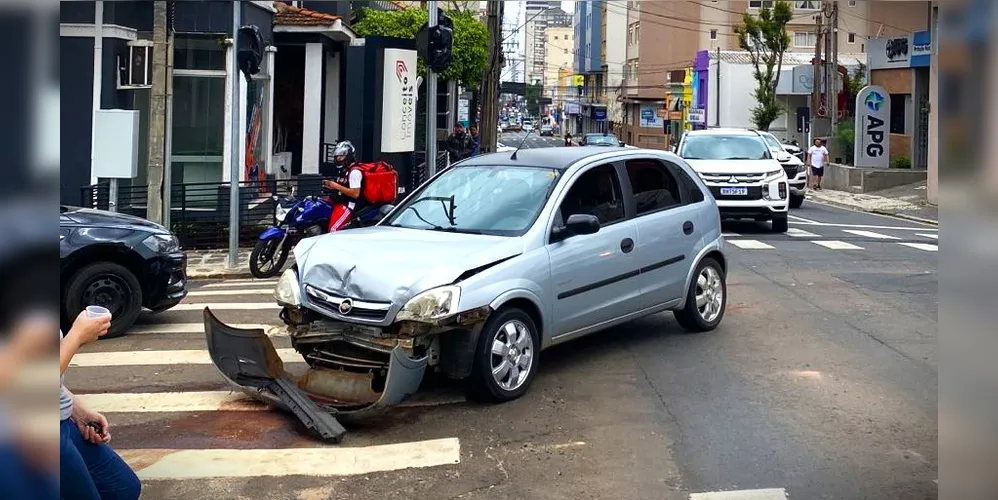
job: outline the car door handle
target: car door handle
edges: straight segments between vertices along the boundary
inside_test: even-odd
[[[690,221],[686,221],[683,225],[683,230],[684,234],[689,235],[693,234],[694,228],[694,224]]]
[[[626,238],[620,242],[620,247],[624,253],[628,253],[632,251],[634,247],[634,242],[631,238]]]

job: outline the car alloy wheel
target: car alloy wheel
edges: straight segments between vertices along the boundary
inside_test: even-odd
[[[514,319],[505,323],[494,332],[491,344],[491,371],[493,379],[498,386],[506,391],[513,392],[520,388],[530,378],[532,367],[532,359],[535,354],[533,336],[527,326],[521,321]]]
[[[705,323],[713,323],[721,313],[724,300],[724,288],[719,274],[715,268],[711,266],[705,266],[697,277],[695,297],[697,310]]]

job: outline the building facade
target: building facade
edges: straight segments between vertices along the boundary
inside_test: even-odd
[[[574,27],[548,27],[545,32],[545,62],[543,74],[543,81],[544,95],[553,99],[564,94],[560,84],[560,75],[562,71],[571,71],[574,60]]]
[[[546,56],[548,52],[546,29],[553,27],[572,27],[572,16],[559,8],[560,2],[527,2],[526,19],[524,27],[525,33],[525,40],[526,78],[528,83],[543,81],[545,72],[547,68]]]
[[[570,130],[574,134],[609,131],[607,107],[598,101],[603,92],[604,81],[602,51],[604,0],[599,0],[576,2],[574,15],[575,29],[575,50],[576,94],[575,106],[568,107],[573,111],[578,111]]]

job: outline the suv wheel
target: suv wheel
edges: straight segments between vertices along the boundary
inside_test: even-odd
[[[123,266],[112,262],[96,262],[88,265],[80,269],[70,278],[65,296],[63,314],[70,325],[82,310],[91,305],[106,307],[112,313],[112,321],[108,333],[100,338],[112,338],[122,336],[132,326],[142,310],[142,292],[141,285],[133,273]]]
[[[773,232],[780,233],[784,233],[788,231],[788,218],[786,214],[783,214],[778,216],[774,215],[771,223]]]
[[[498,312],[489,319],[481,332],[476,350],[472,372],[469,382],[469,397],[481,401],[504,402],[518,398],[524,394],[535,377],[539,362],[540,338],[537,328],[528,314],[517,308],[510,308]]]
[[[789,208],[793,209],[797,209],[801,207],[805,199],[805,196],[799,196],[791,195],[789,202]]]
[[[711,258],[705,258],[698,265],[693,279],[687,292],[687,297],[683,309],[674,311],[674,315],[678,323],[686,330],[695,333],[714,330],[723,318],[726,306],[726,277],[722,268],[718,262]]]

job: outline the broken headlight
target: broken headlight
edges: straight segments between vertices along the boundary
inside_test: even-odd
[[[278,304],[284,306],[297,307],[301,305],[300,294],[300,289],[295,268],[289,268],[280,277],[274,292],[274,297]]]
[[[398,314],[396,318],[397,321],[433,321],[456,314],[460,297],[460,287],[451,285],[432,289],[417,295],[408,301]]]

